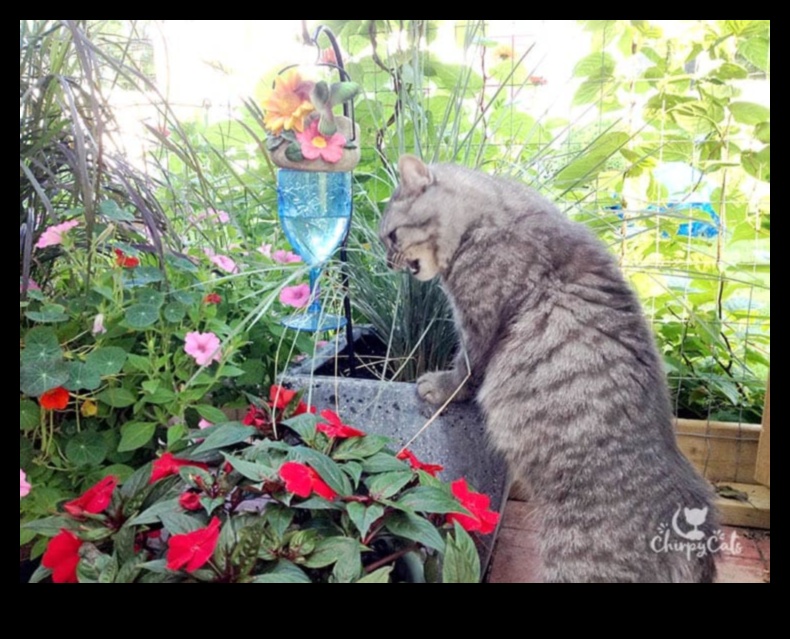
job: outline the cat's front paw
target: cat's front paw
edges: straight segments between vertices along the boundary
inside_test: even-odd
[[[417,380],[417,391],[419,396],[426,401],[432,404],[443,404],[455,392],[459,385],[453,372],[431,372],[423,375]],[[463,389],[453,399],[463,399]]]

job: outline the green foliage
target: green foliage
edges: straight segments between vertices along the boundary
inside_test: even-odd
[[[175,459],[180,470],[178,476],[164,458],[140,470],[120,487],[109,486],[104,507],[91,502],[87,518],[66,514],[33,520],[23,525],[22,534],[29,532],[51,538],[69,529],[81,542],[75,576],[80,583],[124,583],[145,581],[244,583],[381,583],[413,581],[477,582],[480,578],[480,561],[474,541],[458,524],[447,524],[444,513],[470,514],[453,496],[448,485],[413,470],[365,470],[353,489],[348,481],[347,467],[382,455],[401,464],[378,435],[373,446],[365,446],[366,435],[343,440],[329,438],[316,430],[317,419],[312,415],[312,436],[294,438],[294,425],[304,426],[307,422],[288,419],[300,406],[298,397],[284,409],[272,407],[254,428],[246,428],[243,442],[233,434],[240,428],[231,424],[215,426],[202,444],[188,446]],[[295,464],[313,481],[324,481],[340,493],[317,498],[314,485],[305,489],[281,470],[286,463]],[[180,539],[187,545],[188,560],[194,555],[195,565],[178,560]],[[127,423],[123,434],[143,432],[145,424]],[[32,582],[52,576],[49,567],[35,573]],[[353,442],[357,462],[340,453]],[[425,562],[443,563],[442,571],[425,571]],[[197,503],[189,506],[184,495],[197,496]],[[274,436],[275,424],[289,425]],[[95,498],[100,485],[91,488]]]

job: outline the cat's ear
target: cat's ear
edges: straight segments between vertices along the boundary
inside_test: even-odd
[[[434,182],[434,177],[427,165],[415,156],[409,154],[400,156],[398,166],[401,178],[400,185],[403,193],[413,195],[421,193]]]

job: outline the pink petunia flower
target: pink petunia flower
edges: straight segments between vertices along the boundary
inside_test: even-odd
[[[306,159],[313,160],[319,158],[330,163],[337,163],[342,157],[346,142],[346,138],[340,133],[336,133],[330,136],[324,136],[318,130],[318,120],[313,120],[303,133],[297,133],[296,136],[300,144],[302,154]]]
[[[281,249],[274,252],[271,257],[275,261],[283,264],[300,262],[302,261],[301,257],[290,251],[286,251]]]
[[[79,220],[71,220],[59,224],[48,227],[40,236],[35,246],[37,248],[44,248],[50,246],[59,245],[62,243],[63,235],[71,229],[79,225]]]
[[[290,287],[284,287],[281,291],[279,297],[281,303],[297,308],[301,308],[307,305],[310,299],[310,288],[308,284],[301,284]]]
[[[26,473],[20,468],[20,498],[24,497],[28,495],[31,489],[31,485],[26,479]]]
[[[239,269],[234,260],[227,256],[221,255],[214,255],[210,257],[210,261],[223,270],[229,273],[237,273]]]
[[[198,423],[198,428],[202,430],[203,429],[209,428],[213,426],[214,424],[205,419],[201,418],[199,422]]]
[[[104,325],[104,315],[100,313],[95,316],[91,332],[94,336],[106,333],[107,331]]]
[[[209,364],[213,361],[220,361],[221,357],[220,342],[219,338],[212,332],[202,333],[194,331],[186,334],[185,339],[185,345],[184,349],[187,354],[193,357],[199,366],[205,366]]]

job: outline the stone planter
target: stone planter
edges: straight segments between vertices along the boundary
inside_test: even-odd
[[[393,447],[401,447],[421,428],[432,415],[435,409],[418,398],[413,384],[332,376],[336,362],[335,343],[320,350],[315,357],[289,369],[280,381],[286,386],[312,394],[311,403],[331,407],[352,425],[369,432],[387,436],[393,440]],[[409,447],[423,461],[442,464],[445,468],[438,477],[449,482],[464,476],[475,489],[491,496],[491,508],[502,513],[507,496],[508,483],[506,465],[503,459],[489,448],[486,441],[483,419],[474,402],[451,404]],[[484,576],[495,540],[495,535],[477,536],[482,570]],[[355,329],[355,344],[365,334],[365,330]],[[346,343],[342,338],[337,349],[341,359]]]

